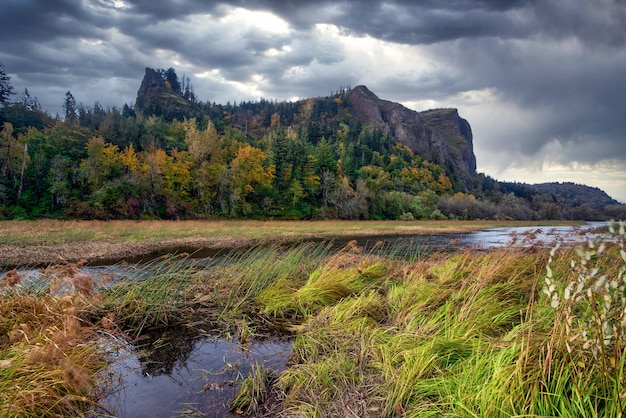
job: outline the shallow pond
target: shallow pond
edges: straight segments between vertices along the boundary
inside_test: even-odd
[[[111,352],[111,364],[108,380],[112,379],[117,390],[109,394],[103,405],[103,412],[118,417],[172,417],[176,416],[195,417],[235,417],[229,410],[229,403],[236,393],[238,386],[248,375],[253,365],[259,365],[279,373],[285,369],[291,350],[291,341],[285,340],[258,341],[242,345],[235,341],[217,340],[207,336],[199,337],[175,331],[170,336],[165,332],[150,343],[158,346],[146,353],[129,345]]]
[[[606,232],[607,222],[592,222],[585,225],[577,226],[551,226],[543,227],[531,226],[508,228],[494,228],[467,233],[453,234],[437,234],[421,236],[402,236],[386,237],[381,240],[389,246],[406,244],[419,245],[427,252],[447,250],[455,250],[469,246],[482,249],[496,248],[506,246],[512,247],[516,246],[523,247],[538,245],[549,248],[559,243],[576,243],[596,238],[601,232]],[[370,246],[376,239],[372,238],[366,241]]]

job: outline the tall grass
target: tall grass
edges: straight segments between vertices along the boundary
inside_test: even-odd
[[[165,324],[173,318],[182,316],[181,310],[187,306],[183,291],[190,283],[192,268],[183,256],[171,256],[136,269],[132,275],[112,284],[100,283],[81,272],[80,266],[72,264],[51,266],[31,278],[24,277],[17,271],[12,271],[0,280],[0,417],[62,416],[96,416],[106,413],[99,404],[107,389],[107,382],[102,381],[107,364],[107,350],[114,347],[120,330],[125,329],[137,336],[147,326],[157,326]]]
[[[85,320],[84,313],[88,305],[83,297],[77,295],[60,297],[13,293],[10,297],[5,294],[0,299],[0,415],[8,417],[58,416],[86,416],[97,404],[99,383],[94,380],[94,375],[106,367],[103,357],[99,355],[94,325]]]
[[[259,296],[269,287],[278,283],[283,283],[287,286],[300,286],[304,278],[313,270],[319,266],[331,249],[331,243],[322,244],[302,244],[291,248],[271,247],[257,247],[242,251],[235,251],[225,258],[213,269],[207,275],[204,281],[216,281],[223,285],[223,289],[217,289],[216,296],[223,316],[239,315],[242,310],[249,311]]]
[[[298,287],[278,280],[258,293],[259,313],[298,319],[291,367],[279,376],[276,385],[283,394],[281,410],[285,416],[435,416],[465,417],[558,416],[621,416],[625,397],[623,367],[626,359],[622,349],[596,353],[605,357],[584,357],[572,349],[572,334],[567,335],[568,319],[551,306],[551,299],[542,293],[547,264],[563,280],[577,274],[570,263],[581,255],[571,248],[552,255],[543,250],[501,249],[489,253],[469,251],[453,254],[437,254],[407,263],[394,258],[344,252],[331,257]],[[600,270],[602,274],[624,281],[624,268],[619,245],[614,242],[605,244]],[[587,318],[590,303],[576,308],[576,318]]]
[[[191,287],[193,274],[196,269],[189,261],[187,254],[165,256],[143,265],[131,274],[103,290],[104,301],[100,306],[101,312],[137,336],[147,327],[154,327],[166,325],[173,320],[180,320],[182,315],[181,311],[189,306],[185,297],[187,289]]]

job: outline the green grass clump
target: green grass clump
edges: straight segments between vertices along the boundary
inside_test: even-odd
[[[570,248],[551,256],[548,250],[501,249],[488,252],[469,251],[452,254],[437,254],[408,262],[347,252],[331,257],[299,286],[278,280],[259,295],[260,308],[278,314],[281,306],[298,318],[291,367],[280,375],[275,386],[282,393],[280,409],[287,416],[415,416],[484,417],[541,416],[621,416],[626,390],[623,370],[626,359],[621,343],[624,333],[619,326],[626,321],[623,317],[609,314],[611,328],[594,318],[593,309],[609,312],[610,303],[624,303],[625,298],[609,299],[601,289],[619,289],[625,278],[623,243],[609,242],[602,246],[597,263],[584,270],[596,279],[607,275],[593,290],[604,304],[582,302],[569,311],[570,317],[551,306],[552,300],[541,292],[546,275],[565,283],[555,287],[562,292],[582,271],[570,262],[589,254]],[[586,318],[588,327],[604,328],[604,350],[591,348],[601,342],[590,330],[583,336],[574,332],[577,322]]]
[[[214,274],[219,274],[219,280],[228,283],[230,288],[224,306],[224,311],[237,310],[246,304],[250,303],[265,289],[279,280],[292,280],[297,281],[317,266],[330,249],[328,245],[322,245],[316,246],[308,244],[303,244],[290,249],[284,249],[277,247],[258,247],[243,252],[239,251],[233,253],[222,262],[221,268],[217,269]]]
[[[327,260],[325,264],[311,273],[305,282],[281,279],[268,286],[258,295],[257,302],[263,307],[262,312],[266,315],[273,317],[287,317],[301,320],[328,306],[332,306],[348,296],[359,294],[369,289],[379,287],[390,269],[383,263],[371,261],[369,256],[359,257],[349,250],[340,253]]]
[[[102,315],[107,314],[115,318],[115,322],[136,335],[140,334],[145,327],[153,327],[166,325],[174,319],[180,320],[182,310],[190,305],[184,300],[185,292],[193,283],[192,275],[195,270],[189,262],[186,254],[168,256],[144,265],[132,274],[105,289],[103,293],[105,299],[100,308]]]
[[[241,383],[237,393],[233,399],[230,406],[230,411],[238,415],[246,414],[248,416],[255,416],[260,410],[261,405],[269,398],[272,384],[276,379],[275,373],[259,364],[252,364],[250,373],[247,378]]]

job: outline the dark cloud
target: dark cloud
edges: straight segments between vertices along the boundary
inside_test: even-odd
[[[522,108],[538,111],[544,116],[542,125],[537,126],[531,137],[511,133],[512,138],[522,152],[529,155],[539,152],[545,143],[555,139],[564,143],[578,141],[582,138],[593,138],[596,143],[614,144],[614,147],[598,147],[606,152],[605,157],[614,157],[626,159],[626,147],[622,146],[623,134],[626,130],[626,103],[621,92],[626,91],[626,78],[621,76],[626,68],[626,51],[617,51],[611,46],[589,48],[576,39],[560,42],[543,38],[536,40],[526,40],[510,43],[495,40],[476,42],[463,40],[450,49],[444,59],[454,68],[464,67],[472,70],[464,73],[467,78],[463,86],[473,85],[475,89],[495,88],[502,99]],[[493,146],[505,147],[507,143],[499,142],[494,138]],[[580,158],[586,158],[589,154],[581,154]]]

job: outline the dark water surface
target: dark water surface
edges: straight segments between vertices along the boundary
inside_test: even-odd
[[[427,235],[417,235],[361,236],[353,238],[343,238],[332,240],[333,248],[338,249],[342,248],[350,241],[356,240],[358,244],[367,248],[372,248],[380,241],[388,248],[403,246],[424,253],[445,250],[456,250],[468,246],[485,249],[512,245],[517,246],[526,246],[540,243],[547,246],[552,246],[559,241],[570,243],[579,242],[597,236],[600,228],[606,233],[607,222],[590,222],[580,226],[555,226],[541,227],[533,226],[506,228],[495,228],[466,233],[447,233]],[[187,253],[191,259],[214,259],[226,256],[230,251],[219,249],[198,248],[187,246],[181,246],[157,251],[152,253],[125,259],[123,261],[129,264],[145,263],[153,259],[174,253],[178,254]],[[111,259],[94,262],[90,266],[105,266],[120,263],[121,259]],[[329,242],[329,240],[315,240],[319,242]]]
[[[253,365],[260,365],[277,373],[285,370],[288,358],[291,353],[291,340],[272,340],[254,342],[242,345],[235,341],[216,340],[209,337],[185,339],[184,334],[172,339],[166,337],[162,340],[163,346],[157,349],[150,355],[146,356],[131,346],[117,350],[111,354],[113,363],[109,372],[119,380],[118,389],[107,397],[103,405],[107,412],[117,417],[172,417],[176,416],[197,417],[232,417],[237,416],[229,412],[229,403],[236,393],[240,384],[248,375]]]

